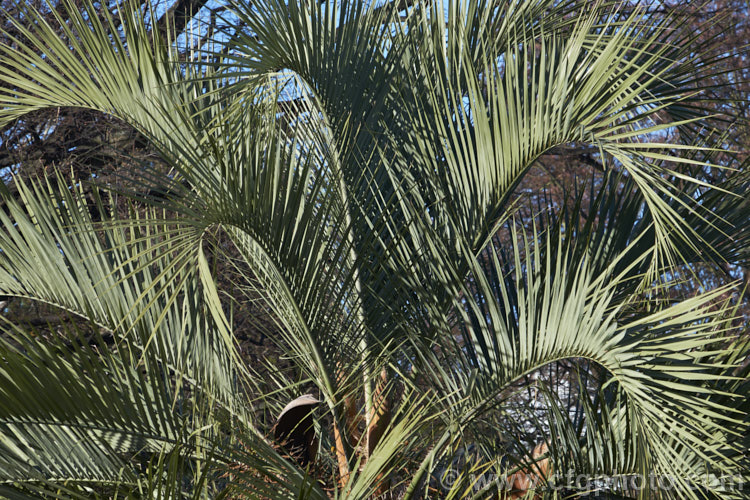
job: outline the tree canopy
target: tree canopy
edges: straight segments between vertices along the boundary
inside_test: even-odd
[[[603,498],[748,498],[748,340],[742,281],[747,279],[750,210],[743,115],[746,111],[745,52],[715,42],[725,32],[713,15],[663,4],[566,0],[384,2],[315,1],[211,4],[181,1],[166,8],[138,2],[104,5],[87,0],[37,4],[6,1],[0,19],[0,126],[9,181],[1,187],[0,294],[16,305],[0,318],[0,494],[9,497],[370,498],[577,498],[594,491]],[[32,303],[74,322],[23,316]],[[262,353],[247,344],[254,334],[274,345]]]

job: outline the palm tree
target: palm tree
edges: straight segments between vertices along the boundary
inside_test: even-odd
[[[747,498],[740,486],[748,471],[747,339],[739,335],[731,286],[676,296],[698,264],[747,265],[748,175],[728,168],[720,133],[723,121],[702,93],[722,67],[680,19],[627,4],[550,0],[374,3],[333,1],[231,3],[223,31],[205,40],[197,27],[184,40],[150,28],[156,15],[125,3],[102,17],[93,2],[64,0],[53,9],[59,27],[42,22],[42,12],[29,4],[12,23],[24,36],[0,47],[0,75],[14,87],[0,96],[0,125],[42,108],[81,107],[116,116],[146,135],[171,170],[165,174],[147,163],[119,186],[98,186],[92,208],[75,176],[20,184],[17,199],[6,193],[0,219],[0,294],[47,303],[89,321],[87,332],[77,327],[42,335],[4,320],[0,358],[0,495],[10,497],[139,497],[364,498],[386,492],[397,498],[565,496],[583,493],[608,477],[646,479],[600,487],[603,497]],[[586,195],[574,192],[550,209],[526,218],[512,194],[538,157],[570,142],[590,145],[602,171],[591,174]],[[295,368],[264,379],[242,356],[232,329],[233,306],[260,299],[272,310],[275,340]],[[126,214],[112,201],[123,194],[133,200]],[[679,141],[664,144],[665,133],[678,131]],[[264,416],[284,415],[274,429]],[[230,288],[219,274],[233,268]],[[669,481],[668,487],[654,487],[652,477]]]

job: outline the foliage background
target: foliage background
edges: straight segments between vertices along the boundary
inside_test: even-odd
[[[168,173],[171,166],[149,139],[122,120],[98,111],[48,106],[6,123],[1,130],[0,162],[7,190],[6,199],[25,200],[33,191],[35,179],[45,179],[54,190],[78,179],[94,181],[81,183],[79,194],[93,220],[124,219],[136,215],[145,219],[140,230],[152,237],[186,230],[178,224],[170,225],[169,216],[189,208],[162,204],[160,214],[147,207],[164,194],[131,174],[147,165],[152,172]],[[241,250],[227,234],[214,233],[197,263],[209,267],[228,305],[226,310],[242,361],[254,371],[256,386],[248,389],[260,428],[269,429],[281,406],[295,394],[317,390],[304,369],[290,358],[296,347],[286,342],[284,318],[268,304],[268,278],[253,272]],[[747,126],[747,73],[748,7],[745,2],[722,1],[684,7],[666,2],[654,2],[644,7],[656,15],[679,9],[695,27],[697,42],[706,43],[708,52],[722,58],[721,71],[711,76],[714,87],[707,90],[707,106],[718,105],[724,121],[717,125],[726,132],[721,145],[737,154],[715,156],[714,163],[739,167],[737,171],[717,169],[701,173],[710,185],[735,182],[739,193],[747,184],[745,167],[750,137]],[[567,217],[593,223],[605,215],[586,213],[586,207],[597,206],[592,186],[618,181],[607,177],[597,149],[572,143],[552,149],[538,158],[511,195],[518,212],[493,237],[494,248],[517,246],[522,257],[530,259],[537,247],[523,245],[523,233],[553,227]],[[735,258],[730,262],[702,262],[685,271],[681,282],[668,287],[665,303],[695,300],[692,304],[702,304],[699,292],[713,290],[712,303],[702,312],[733,310],[732,327],[745,332],[749,314],[747,301],[740,292],[750,278],[742,235],[738,235],[734,249],[730,241],[726,251]],[[29,329],[42,339],[63,339],[72,351],[88,348],[68,339],[84,338],[98,349],[103,343],[116,351],[114,337],[99,328],[119,315],[111,311],[84,320],[47,303],[11,295],[1,297],[3,318],[21,329]],[[563,360],[526,374],[510,392],[519,418],[517,430],[519,448],[532,449],[551,429],[537,422],[549,410],[549,406],[535,404],[545,397],[555,397],[554,385],[565,385],[581,375],[580,366]],[[182,1],[153,9],[157,31],[166,33],[172,20],[177,33],[196,26],[205,34],[229,28],[221,22],[225,7],[198,1]],[[280,97],[279,115],[292,124],[298,115],[308,112],[295,91],[285,88]],[[160,376],[154,366],[141,373],[133,372],[117,356],[107,360],[109,371],[125,377],[145,377],[151,383]],[[4,43],[12,46],[18,26],[10,22],[19,11],[16,3],[4,0]],[[140,204],[125,196],[101,198],[92,187],[96,182],[139,195],[151,203]],[[138,244],[148,245],[122,227],[121,240],[139,243],[119,258],[126,262],[138,255]],[[179,420],[161,423],[160,430],[170,436],[180,435]],[[680,143],[686,130],[670,129],[663,142]],[[69,380],[71,397],[90,398],[81,386],[78,394],[74,377]],[[193,344],[182,339],[174,343],[185,350],[168,356],[188,356]],[[37,363],[54,363],[54,351],[39,352]],[[163,216],[168,220],[150,230],[145,218]],[[445,346],[436,356],[461,356],[454,346]],[[179,399],[168,383],[161,387],[167,399]],[[239,451],[235,461],[252,463],[252,454]],[[470,279],[463,293],[482,296]],[[65,255],[80,253],[83,260],[86,249],[69,247]],[[147,326],[139,334],[145,344],[151,343]],[[109,274],[103,262],[97,279],[104,280]],[[184,44],[178,57],[190,58],[190,52]],[[454,318],[457,338],[462,332],[459,319]],[[487,253],[485,270],[496,265]],[[147,268],[134,268],[146,273],[154,263],[146,259]],[[741,283],[737,289],[723,288],[737,280]],[[2,202],[6,213],[13,214],[8,202]],[[162,255],[181,255],[178,243],[173,252]],[[73,207],[79,202],[72,196],[66,202]],[[177,270],[179,264],[159,263]],[[218,358],[229,355],[216,348]],[[152,290],[134,290],[147,296]],[[176,467],[191,467],[176,460]],[[158,460],[170,460],[170,456],[161,455]],[[110,389],[101,381],[103,393]],[[68,222],[80,223],[73,215]],[[539,254],[540,263],[549,256]],[[101,4],[95,4],[104,18]],[[44,4],[35,5],[46,13]],[[406,388],[394,387],[395,394]],[[96,249],[97,241],[87,243]],[[185,318],[172,318],[177,324]],[[54,13],[46,12],[50,22]]]

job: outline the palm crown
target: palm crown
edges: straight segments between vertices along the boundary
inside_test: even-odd
[[[300,2],[233,3],[224,33],[194,45],[149,27],[152,19],[127,3],[102,19],[91,2],[79,7],[65,0],[51,27],[33,7],[25,7],[12,46],[0,46],[0,74],[13,86],[0,95],[0,123],[44,107],[86,107],[119,117],[147,136],[171,170],[167,173],[145,164],[117,189],[138,202],[127,216],[109,207],[115,192],[95,197],[96,221],[78,180],[22,183],[18,200],[6,195],[0,235],[0,293],[43,301],[90,320],[95,336],[75,331],[44,339],[4,321],[0,373],[0,494],[11,496],[238,496],[283,498],[368,497],[389,489],[403,497],[563,495],[561,475],[569,471],[592,479],[615,474],[669,477],[669,489],[609,488],[609,495],[660,495],[665,498],[739,498],[747,464],[745,341],[738,334],[727,287],[675,301],[669,294],[697,262],[746,263],[748,207],[743,170],[708,183],[705,171],[724,168],[716,119],[700,90],[718,69],[676,17],[660,17],[636,6],[564,1],[394,3]],[[562,206],[525,219],[513,201],[516,187],[540,155],[569,142],[595,147],[603,171],[591,177],[589,197],[572,193]],[[276,341],[295,369],[263,380],[244,360],[232,331],[232,307],[244,300],[262,300],[272,313]],[[320,403],[307,401],[305,459],[278,442],[263,412],[274,414],[306,390]],[[664,145],[658,137],[679,129],[681,142]],[[543,379],[531,400],[525,388],[530,378]],[[489,476],[512,478],[509,484],[477,482]],[[233,269],[231,291],[217,270]],[[551,481],[528,492],[527,478]]]

